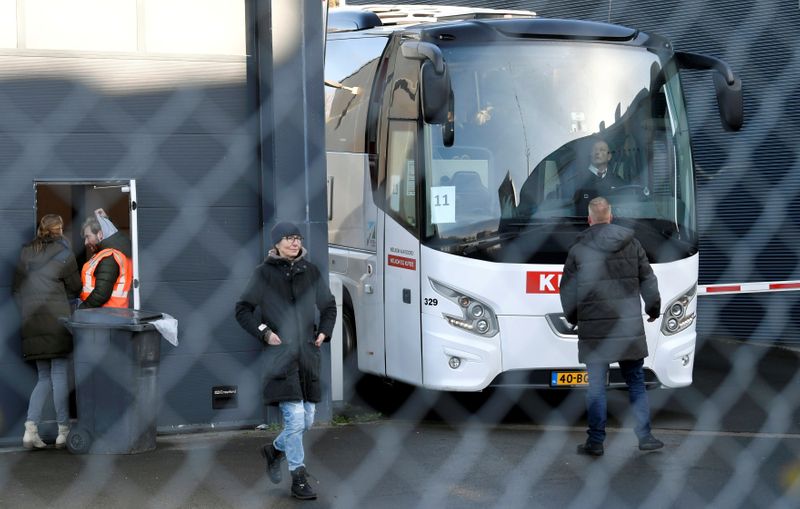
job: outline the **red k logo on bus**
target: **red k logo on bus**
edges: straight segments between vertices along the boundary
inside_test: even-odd
[[[531,294],[559,294],[559,287],[562,274],[561,272],[547,272],[529,271],[526,275],[526,293]]]

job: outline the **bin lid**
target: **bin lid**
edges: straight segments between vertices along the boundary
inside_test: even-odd
[[[69,320],[69,324],[82,325],[89,324],[93,325],[116,326],[135,326],[145,324],[158,319],[162,319],[162,313],[157,312],[125,308],[121,308],[101,307],[103,308],[76,309]]]

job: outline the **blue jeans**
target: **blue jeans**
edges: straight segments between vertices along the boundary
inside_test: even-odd
[[[605,363],[588,363],[587,367],[589,382],[589,386],[586,397],[586,405],[588,416],[588,440],[592,442],[603,443],[606,437],[605,428],[607,420],[606,382],[610,364]],[[643,359],[632,361],[618,361],[621,371],[628,388],[630,402],[632,411],[636,420],[635,433],[640,440],[651,433],[649,404],[644,382]]]
[[[52,391],[57,423],[64,425],[69,425],[69,399],[68,374],[69,362],[68,358],[55,358],[50,360],[37,360],[38,381],[31,394],[27,415],[27,420],[38,424],[41,420],[44,406]]]
[[[284,451],[286,456],[289,470],[293,471],[304,465],[303,434],[310,429],[313,423],[315,414],[315,403],[300,401],[279,402],[283,418],[283,430],[276,438],[273,443],[276,449]]]

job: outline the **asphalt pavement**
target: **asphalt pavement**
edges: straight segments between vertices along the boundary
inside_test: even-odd
[[[800,383],[796,350],[745,344],[729,340],[704,343],[695,368],[695,384],[688,389],[651,391],[654,433],[667,444],[661,451],[641,453],[626,419],[625,391],[613,391],[609,401],[609,433],[604,457],[596,458],[576,455],[576,445],[585,439],[581,391],[550,392],[528,391],[487,391],[479,395],[443,394],[390,386],[375,391],[385,396],[378,415],[372,407],[345,408],[337,424],[316,425],[306,436],[306,462],[318,500],[300,501],[291,498],[288,472],[280,485],[270,483],[258,449],[275,431],[241,430],[158,436],[156,451],[132,455],[73,455],[63,450],[25,451],[20,448],[0,449],[0,508],[199,508],[324,507],[338,508],[637,507],[800,507]]]

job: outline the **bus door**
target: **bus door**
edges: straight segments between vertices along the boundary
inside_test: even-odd
[[[387,159],[386,188],[386,204],[383,229],[383,261],[385,316],[384,326],[385,335],[386,376],[413,384],[422,384],[421,310],[420,305],[420,245],[418,237],[413,232],[417,231],[416,139],[417,133],[417,122],[407,120],[390,120]]]

